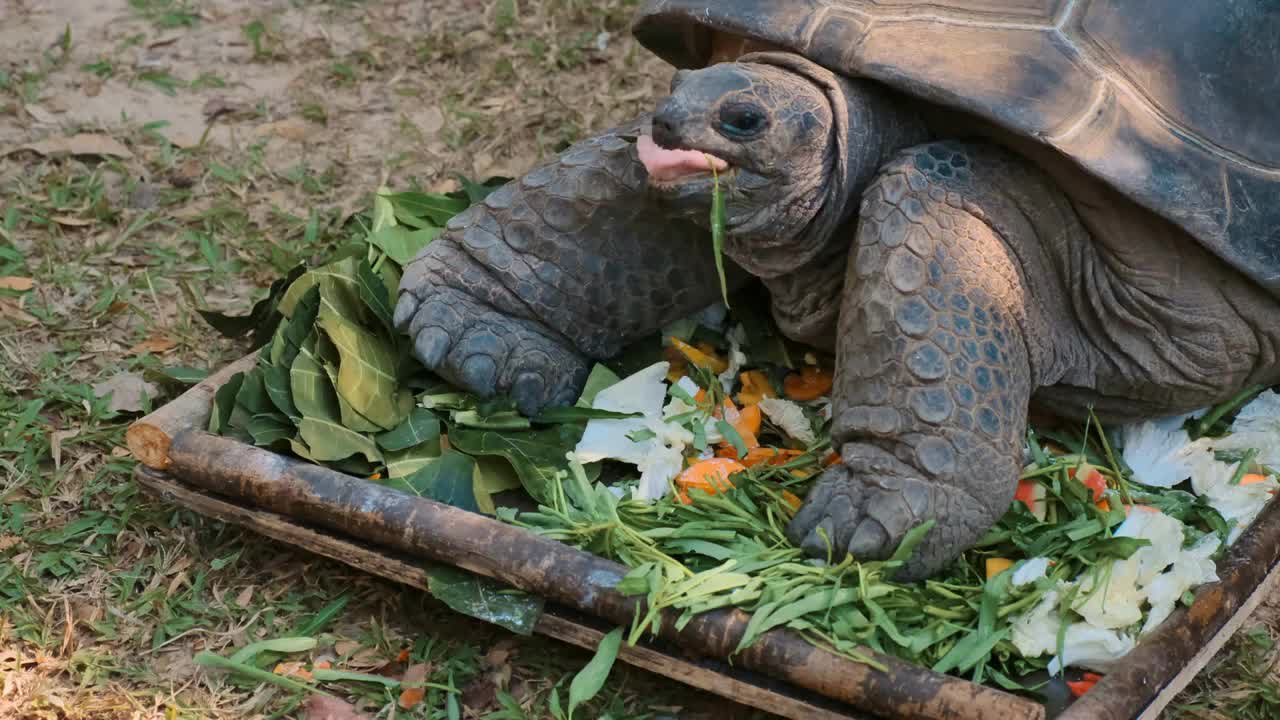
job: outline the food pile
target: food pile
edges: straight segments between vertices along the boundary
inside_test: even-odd
[[[1093,418],[1077,427],[1028,430],[1025,463],[1014,504],[985,537],[940,575],[920,583],[895,582],[893,574],[931,527],[917,527],[888,561],[807,557],[782,532],[825,467],[841,460],[829,437],[834,360],[781,338],[763,306],[746,294],[681,321],[594,368],[577,405],[523,418],[503,399],[481,400],[449,386],[417,364],[390,319],[401,267],[434,238],[446,221],[499,183],[469,184],[453,195],[381,192],[357,241],[322,266],[291,274],[255,312],[271,321],[256,369],[235,378],[218,392],[209,429],[417,494],[497,517],[631,567],[619,590],[646,597],[650,611],[629,628],[632,643],[645,635],[660,609],[674,609],[684,623],[700,612],[732,605],[753,613],[741,648],[772,628],[787,627],[823,647],[870,663],[861,646],[1008,689],[1035,689],[1028,676],[1073,667],[1104,672],[1206,582],[1216,581],[1215,563],[1280,487],[1273,467],[1280,466],[1280,395],[1260,387],[1191,416],[1105,429]],[[538,507],[522,510],[502,494],[523,489]],[[1072,687],[1082,693],[1097,676],[1089,675]]]

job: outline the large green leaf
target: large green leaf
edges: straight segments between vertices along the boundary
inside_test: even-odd
[[[575,447],[583,432],[581,425],[562,424],[541,429],[522,431],[506,431],[456,427],[449,431],[450,444],[463,452],[474,455],[497,455],[506,458],[516,470],[526,491],[539,502],[549,505],[552,495],[550,489],[557,481],[555,473],[567,467],[566,454]]]
[[[401,396],[397,375],[398,356],[389,342],[364,330],[344,317],[331,312],[328,306],[322,306],[318,323],[341,353],[337,387],[338,392],[359,413],[384,429],[393,429],[408,415],[408,409]]]
[[[466,198],[459,198],[433,193],[411,192],[382,194],[394,207],[396,218],[403,221],[406,216],[410,218],[426,218],[436,225],[443,226],[455,215],[466,209],[470,203]]]
[[[322,333],[316,338],[316,350],[315,354],[329,378],[331,384],[334,388],[338,388],[340,355],[335,345],[329,340],[327,336]],[[384,431],[381,427],[364,416],[349,403],[339,391],[337,396],[340,412],[341,423],[349,429],[363,433],[378,433]]]
[[[398,426],[394,429],[380,434],[376,437],[377,442],[384,450],[397,451],[409,449],[431,440],[438,440],[441,433],[440,421],[431,410],[419,407],[414,407],[407,418]]]
[[[430,593],[457,612],[496,624],[521,635],[530,635],[543,610],[544,600],[540,597],[515,592],[511,589],[492,580],[475,575],[463,570],[443,565],[432,565],[428,571]]]
[[[394,333],[392,295],[388,290],[382,276],[375,272],[367,261],[361,260],[357,267],[357,285],[360,298],[385,329]]]
[[[246,411],[249,416],[272,413],[276,409],[269,397],[264,384],[263,374],[259,367],[247,373],[236,396],[235,402],[236,406]]]
[[[318,462],[328,462],[342,460],[356,454],[362,454],[369,462],[376,463],[382,462],[382,457],[375,443],[367,436],[351,430],[332,420],[314,417],[304,417],[297,426],[302,439],[310,450],[311,459]]]
[[[470,456],[457,452],[448,452],[431,461],[409,476],[393,478],[387,481],[387,486],[418,496],[431,498],[473,512],[479,512],[472,488],[474,468],[474,460]]]
[[[265,390],[271,401],[278,410],[296,423],[302,416],[293,401],[292,396],[290,369],[288,365],[273,365],[261,369]]]
[[[314,353],[315,341],[313,337],[301,348],[290,369],[290,382],[292,397],[296,408],[301,416],[337,421],[340,417],[340,409],[337,397],[329,378],[319,360]]]
[[[388,477],[393,479],[412,475],[433,461],[441,455],[441,442],[437,437],[435,440],[427,441],[418,446],[400,451],[384,451],[384,459],[386,464]]]
[[[241,372],[235,374],[215,392],[208,427],[209,433],[220,434],[225,432],[235,406],[236,397],[245,379],[245,373]]]
[[[522,487],[520,477],[510,462],[499,456],[476,456],[472,490],[480,512],[491,515],[496,514],[496,507],[492,496],[502,492],[516,489]]]
[[[289,320],[285,323],[277,341],[273,345],[273,364],[289,367],[307,338],[313,333],[319,309],[320,299],[318,287],[313,286],[302,294]]]
[[[368,238],[369,243],[377,247],[398,264],[404,266],[408,264],[440,234],[442,228],[429,226],[418,229],[410,229],[402,225],[397,225],[384,228],[371,234]]]
[[[246,429],[253,439],[255,445],[265,447],[291,439],[296,431],[292,422],[276,413],[254,415],[246,424]]]
[[[582,408],[590,408],[599,392],[621,381],[617,374],[604,365],[597,363],[592,368],[579,399],[574,406]]]

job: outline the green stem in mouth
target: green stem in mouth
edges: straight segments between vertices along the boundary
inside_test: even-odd
[[[725,204],[714,162],[708,155],[707,162],[713,174],[712,200],[710,218],[713,250],[725,307],[730,307],[727,295],[727,285],[724,267],[723,253],[725,229]]]

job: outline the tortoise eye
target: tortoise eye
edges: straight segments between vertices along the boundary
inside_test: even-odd
[[[754,137],[764,130],[768,123],[767,117],[763,111],[755,105],[742,103],[724,105],[720,110],[718,130],[729,139],[739,140]]]

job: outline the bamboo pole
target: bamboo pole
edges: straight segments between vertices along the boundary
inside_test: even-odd
[[[236,524],[284,544],[349,565],[361,571],[431,592],[427,563],[334,533],[303,526],[284,516],[237,504],[182,484],[168,474],[137,465],[134,478],[164,500],[224,522]],[[726,666],[724,662],[693,661],[669,650],[641,642],[634,646],[621,645],[618,658],[624,662],[739,703],[766,710],[789,720],[865,720],[866,716],[836,706],[831,699],[763,677],[752,677],[743,670]],[[599,627],[600,622],[554,605],[546,605],[534,627],[534,632],[593,652],[608,629]]]
[[[643,599],[623,596],[613,588],[628,570],[618,564],[493,519],[285,457],[198,430],[184,430],[173,436],[167,454],[171,473],[209,491],[244,500],[260,508],[393,549],[460,567],[620,625],[628,625],[643,606]],[[733,654],[750,617],[736,608],[701,613],[680,630],[674,629],[674,615],[665,613],[659,624],[659,637],[701,654],[722,658],[885,717],[927,720],[1016,720],[1044,718],[1044,707],[1028,700],[866,650],[887,672],[819,648],[790,631],[775,628],[739,654]]]
[[[126,444],[133,455],[146,466],[158,470],[166,470],[169,466],[169,450],[173,436],[189,428],[205,428],[208,424],[214,396],[218,389],[237,373],[253,369],[259,353],[253,352],[228,365],[191,388],[174,400],[132,424],[126,432]]]

